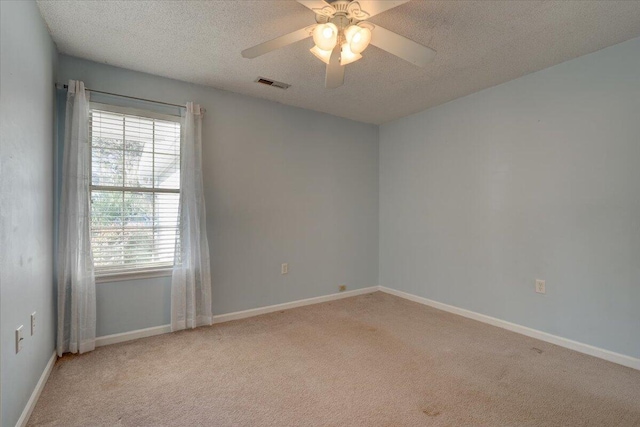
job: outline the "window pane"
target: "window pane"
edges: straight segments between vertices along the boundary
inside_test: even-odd
[[[93,147],[99,147],[117,149],[122,149],[124,137],[123,134],[123,116],[119,114],[115,114],[97,110],[92,110],[91,115],[91,142]]]
[[[125,192],[124,217],[124,223],[126,228],[135,227],[153,227],[153,210],[154,197],[153,193],[139,192]]]
[[[175,189],[180,188],[180,180],[179,157],[170,155],[159,154],[155,154],[154,160],[155,162],[155,187],[160,188]]]
[[[114,229],[110,230],[93,231],[92,235],[92,248],[94,260],[94,266],[98,271],[105,267],[121,265],[124,263],[124,256],[121,243],[123,234],[122,229]]]
[[[124,260],[121,243],[122,239],[123,213],[123,192],[113,191],[92,191],[91,198],[92,249],[96,268],[114,264],[121,264]]]
[[[180,124],[174,122],[156,121],[155,126],[155,150],[157,153],[168,154],[176,156],[180,156]]]
[[[101,186],[114,186],[121,187],[123,184],[123,151],[98,147],[92,148],[92,185]]]
[[[130,187],[136,187],[151,188],[153,185],[153,152],[141,151],[125,151],[125,186]]]
[[[97,191],[93,190],[91,194],[91,224],[93,229],[104,228],[121,228],[123,225],[123,192],[119,191]]]
[[[179,197],[181,196],[177,193],[156,193],[155,198],[155,227],[169,227],[176,228],[178,223]]]
[[[97,274],[173,266],[178,230],[178,209],[180,196],[178,192],[159,192],[154,189],[178,191],[180,182],[180,123],[127,114],[119,114],[92,109],[91,115],[92,165],[92,213],[91,224],[93,256]]]
[[[153,260],[154,243],[153,238],[153,227],[147,227],[145,228],[128,228],[124,233],[124,241],[123,243],[125,259],[125,264],[142,264],[152,262]]]
[[[178,233],[179,194],[158,193],[155,197],[155,235],[158,262],[173,262],[174,250]]]
[[[153,152],[154,137],[153,139],[154,120],[135,116],[125,116],[125,133],[126,137],[125,146],[126,150],[144,151]]]

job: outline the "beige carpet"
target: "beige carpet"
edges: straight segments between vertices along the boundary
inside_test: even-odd
[[[640,372],[379,292],[371,294],[256,317],[193,330],[104,347],[83,356],[66,356],[57,362],[28,425],[93,426],[414,426],[640,426]]]

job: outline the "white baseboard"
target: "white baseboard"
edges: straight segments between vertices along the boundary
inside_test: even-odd
[[[258,308],[218,315],[214,315],[213,324],[251,317],[272,312],[310,305],[360,295],[371,293],[378,291],[378,286],[374,286],[372,287],[364,288],[316,297],[290,302]]]
[[[282,310],[325,302],[375,292],[379,290],[377,286],[370,287],[321,296],[290,302],[263,307],[213,316],[213,324],[242,319]],[[119,343],[133,340],[167,333],[171,332],[171,325],[162,325],[160,326],[137,330],[99,337],[97,337],[95,343],[96,347]]]
[[[131,331],[99,337],[97,337],[95,343],[96,347],[108,345],[153,336],[171,332],[171,325],[163,325],[161,326],[153,327]]]
[[[640,370],[640,359],[607,350],[554,335],[482,314],[382,286],[375,286],[356,290],[316,297],[280,304],[213,316],[214,324],[256,316],[273,312],[356,296],[380,291],[438,309],[495,326],[605,360],[635,369]],[[154,327],[100,337],[96,338],[96,347],[128,341],[162,334],[171,332],[171,324]],[[25,427],[32,412],[52,370],[57,357],[54,351],[15,427]]]
[[[393,289],[379,286],[380,291],[451,313],[482,322],[537,339],[618,364],[635,369],[640,370],[640,359],[618,353],[551,334],[516,324],[496,318],[478,313],[411,294]]]
[[[375,286],[366,288],[311,298],[264,307],[212,316],[214,324],[251,317],[283,310],[351,297],[380,291],[458,315],[492,325],[576,351],[635,369],[640,370],[640,359],[607,350],[523,326],[496,318],[432,300],[382,286]],[[105,336],[96,338],[96,347],[107,345],[158,335],[171,332],[171,325],[160,326]]]
[[[21,415],[16,424],[16,427],[25,427],[35,407],[41,393],[48,379],[57,358],[56,352],[54,351],[46,366],[31,395]]]

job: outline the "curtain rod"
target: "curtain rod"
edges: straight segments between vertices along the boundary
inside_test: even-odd
[[[154,103],[181,108],[186,108],[186,106],[159,101],[152,100],[119,94],[109,92],[90,89],[85,87],[86,91],[98,93],[108,95],[120,97],[141,101]],[[68,89],[68,85],[66,84],[62,85],[56,84],[56,88],[61,89],[59,88]],[[207,111],[203,108],[200,109],[204,112]]]

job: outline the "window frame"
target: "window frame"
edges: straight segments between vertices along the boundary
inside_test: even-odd
[[[172,276],[173,266],[166,266],[131,269],[119,271],[118,270],[100,273],[96,272],[94,266],[95,283],[102,283],[133,280],[149,278],[165,277]],[[174,122],[180,124],[180,139],[182,139],[182,116],[165,114],[137,108],[124,107],[97,102],[89,102],[89,111],[96,110],[111,112],[116,114],[131,115],[146,118]],[[182,189],[171,189],[140,187],[126,187],[123,179],[123,187],[113,186],[105,186],[93,185],[93,137],[89,133],[89,150],[91,154],[89,165],[89,196],[91,200],[93,190],[132,192],[180,194]],[[183,153],[180,152],[180,160]],[[88,127],[91,129],[91,122]],[[94,230],[90,227],[91,232]]]

